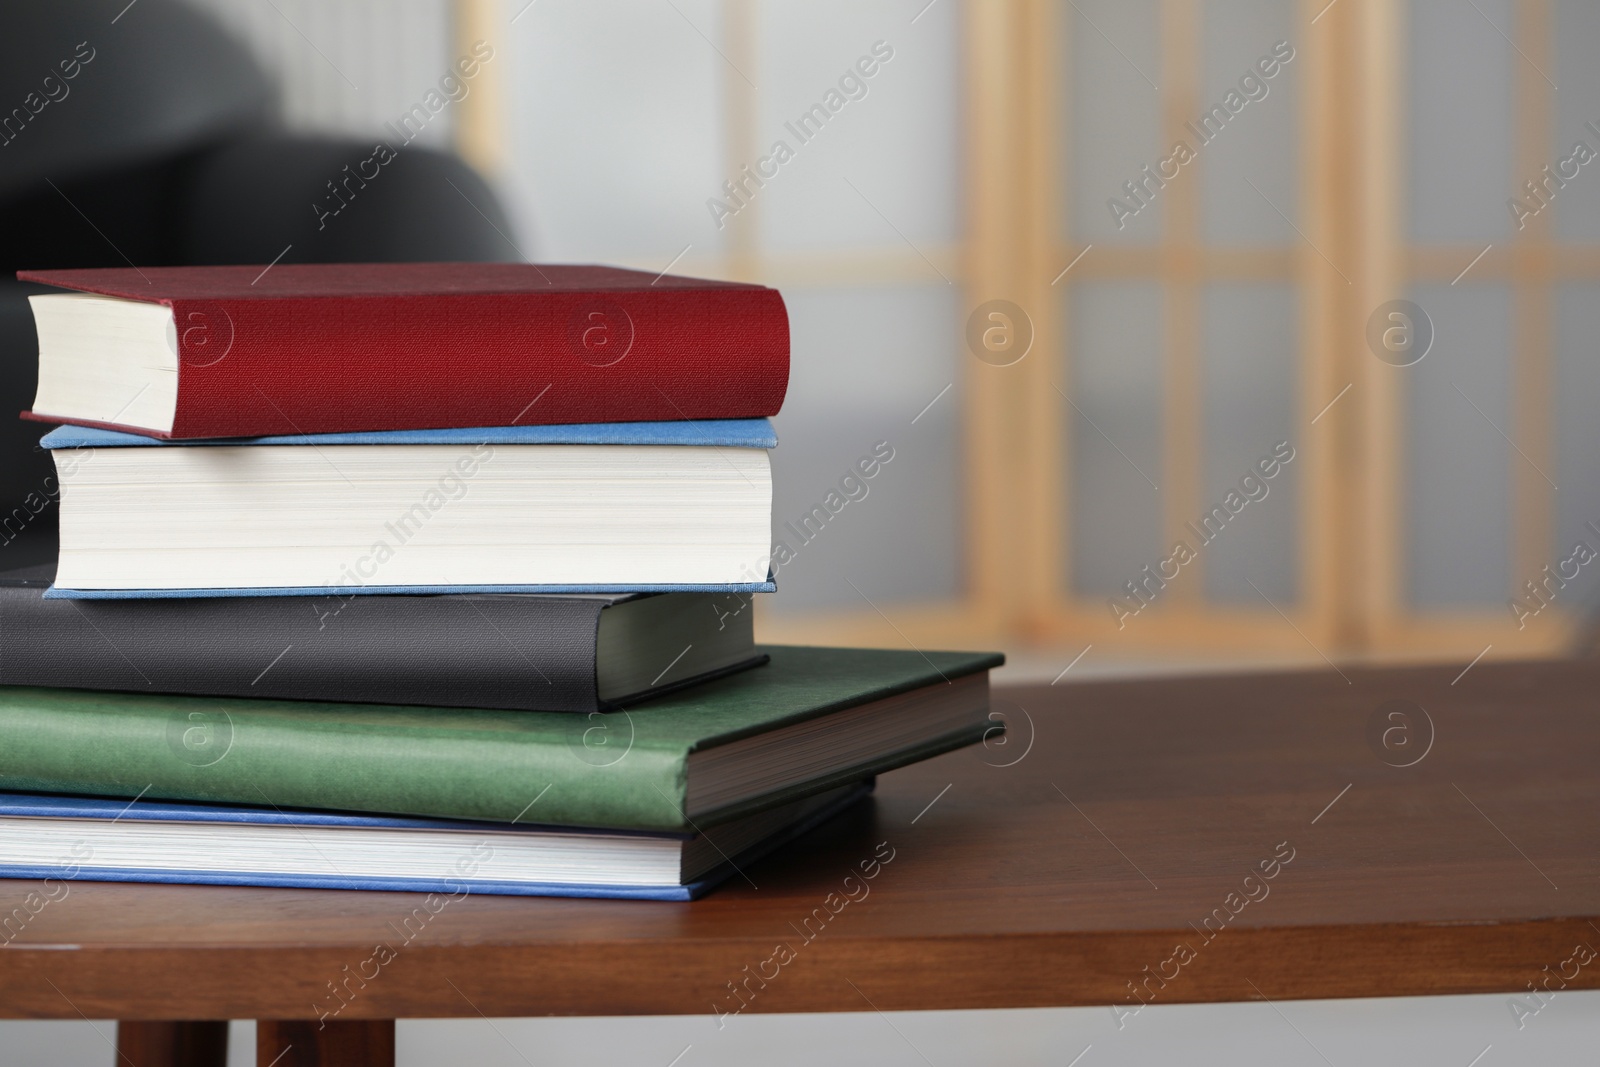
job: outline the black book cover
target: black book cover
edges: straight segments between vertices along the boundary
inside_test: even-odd
[[[608,709],[598,695],[596,661],[600,614],[615,598],[545,595],[472,595],[309,597],[239,597],[107,600],[42,599],[55,567],[49,565],[0,573],[0,684],[247,697],[588,713]],[[637,697],[653,696],[766,660],[752,650],[751,660],[714,673],[673,680]]]

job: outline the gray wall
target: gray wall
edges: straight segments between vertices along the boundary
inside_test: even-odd
[[[398,1067],[527,1067],[624,1063],[648,1067],[729,1067],[757,1063],[770,1067],[828,1064],[843,1067],[955,1067],[968,1064],[1111,1067],[1170,1062],[1188,1067],[1237,1067],[1248,1062],[1300,1067],[1337,1065],[1483,1067],[1593,1062],[1600,1031],[1600,992],[1559,992],[1519,1030],[1503,995],[1149,1007],[1118,1030],[1106,1008],[737,1017],[720,1033],[711,1017],[662,1017],[582,1020],[555,1019],[400,1022],[398,1032]],[[0,1067],[112,1067],[111,1023],[16,1022],[0,1024]],[[253,1065],[253,1025],[240,1023],[232,1027],[230,1067]]]

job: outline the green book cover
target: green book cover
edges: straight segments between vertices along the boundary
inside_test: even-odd
[[[999,654],[817,648],[767,647],[771,663],[615,713],[593,715],[179,696],[36,688],[0,688],[0,789],[359,811],[496,821],[675,831],[693,828],[684,813],[690,753],[1000,665]],[[980,740],[986,723],[907,751],[885,752],[842,773],[710,813],[693,821],[703,826]]]

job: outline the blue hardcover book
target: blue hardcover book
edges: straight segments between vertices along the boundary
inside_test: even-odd
[[[55,460],[61,484],[61,550],[52,598],[494,593],[770,592],[774,587],[770,574],[772,482],[768,451],[777,444],[770,422],[759,419],[536,426],[309,435],[178,442],[91,428],[59,427],[41,441]]]
[[[386,817],[329,812],[154,802],[72,796],[0,793],[0,878],[45,879],[44,896],[56,891],[52,884],[77,880],[397,891],[437,894],[456,900],[471,894],[696,900],[753,861],[825,822],[870,794],[870,779],[723,824],[699,834],[682,834]]]

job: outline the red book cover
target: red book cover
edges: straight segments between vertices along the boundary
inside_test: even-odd
[[[171,433],[114,425],[118,429],[174,439],[510,425],[768,417],[778,412],[787,389],[789,354],[788,316],[778,291],[759,285],[691,279],[601,266],[482,263],[376,263],[22,271],[19,280],[171,307],[178,340],[178,394]],[[102,423],[24,413],[41,421]]]

